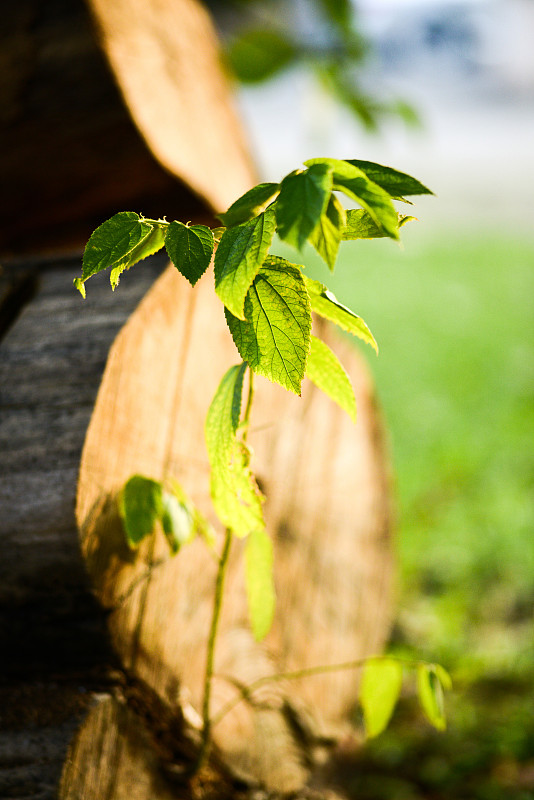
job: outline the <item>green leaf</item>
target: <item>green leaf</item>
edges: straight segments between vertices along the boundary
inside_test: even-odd
[[[225,227],[230,227],[248,221],[264,210],[271,200],[275,198],[279,191],[279,184],[275,183],[260,183],[248,191],[234,202],[225,213],[219,214],[218,217]]]
[[[110,276],[110,281],[113,292],[118,284],[121,273],[125,270],[158,251],[164,246],[165,239],[165,235],[163,227],[155,224],[150,232],[128,255],[125,259],[112,269]]]
[[[355,423],[356,417],[356,404],[353,387],[348,376],[336,355],[324,342],[312,335],[310,353],[307,360],[306,376],[321,390],[342,408]]]
[[[362,209],[355,209],[347,211],[347,216],[346,225],[342,232],[342,240],[368,239],[385,237],[386,235],[382,228],[378,225],[368,212]]]
[[[334,268],[342,233],[345,228],[346,220],[346,214],[345,210],[335,195],[331,195],[329,201],[326,211],[321,217],[317,225],[309,238],[311,243],[332,271]]]
[[[252,530],[247,540],[245,554],[246,583],[249,615],[254,638],[258,641],[264,638],[271,628],[276,602],[273,577],[273,547],[271,539],[264,529]]]
[[[348,163],[358,168],[364,172],[370,180],[381,187],[393,197],[405,195],[411,195],[432,194],[434,193],[416,179],[409,175],[391,168],[372,162],[354,159],[346,159]]]
[[[215,255],[214,264],[216,293],[233,315],[243,320],[245,297],[253,281],[268,253],[275,231],[275,219],[274,210],[269,209],[250,221],[227,229],[221,239]]]
[[[83,257],[82,280],[86,280],[91,276],[107,268],[127,264],[132,251],[149,236],[153,229],[152,225],[144,220],[134,212],[119,212],[110,219],[100,225],[93,233],[89,239],[85,248]]]
[[[445,730],[446,724],[444,707],[443,686],[450,688],[450,678],[444,669],[438,665],[430,664],[417,664],[417,690],[421,706],[426,716],[433,726],[439,730]]]
[[[272,256],[267,259],[254,280],[245,300],[245,321],[240,320],[226,310],[227,322],[240,355],[254,371],[300,395],[310,345],[311,317],[309,299],[300,269],[281,258]]]
[[[390,238],[398,239],[398,216],[389,195],[385,190],[368,178],[364,172],[354,165],[346,161],[329,159],[313,159],[304,163],[308,166],[314,165],[318,166],[323,165],[332,169],[334,189],[342,191],[361,205]]]
[[[140,475],[134,475],[126,483],[119,495],[118,502],[119,513],[121,517],[128,545],[133,549],[137,548],[143,539],[152,532],[157,521],[161,518],[163,511],[163,502],[162,485],[158,482]]]
[[[208,411],[205,427],[206,442],[211,469],[211,495],[216,512],[225,526],[231,528],[237,536],[246,536],[253,530],[264,527],[261,505],[262,498],[248,467],[249,458],[245,446],[236,439],[240,416],[243,381],[246,364],[230,367],[222,378]]]
[[[386,236],[385,232],[380,228],[369,214],[362,209],[354,209],[347,212],[346,226],[342,231],[342,240],[348,240],[365,239],[382,238]],[[413,216],[399,215],[398,220],[398,228],[402,227],[406,223],[416,219]]]
[[[168,542],[172,553],[175,554],[179,551],[180,547],[190,541],[193,537],[195,532],[194,527],[194,521],[189,509],[175,494],[163,490],[162,501],[162,514],[161,518],[163,530]]]
[[[319,282],[303,276],[309,296],[312,311],[337,325],[343,330],[356,336],[372,346],[378,354],[378,346],[374,337],[363,319],[355,314],[348,308],[340,303],[332,292]]]
[[[350,0],[319,0],[319,4],[323,9],[324,14],[328,22],[332,23],[339,27],[342,31],[350,32],[352,16],[353,12]]]
[[[281,238],[296,248],[301,249],[314,230],[325,211],[332,191],[332,171],[329,165],[322,163],[312,164],[306,171],[296,171],[285,177],[280,185],[280,194],[276,203],[277,232]]]
[[[247,31],[231,43],[227,50],[227,58],[231,68],[242,83],[256,83],[268,79],[288,66],[296,57],[297,51],[293,43],[281,34],[269,29],[258,29]]]
[[[165,246],[171,260],[180,273],[194,286],[210,265],[214,244],[212,232],[208,227],[201,225],[187,226],[178,221],[172,221],[168,228],[165,239]]]
[[[84,299],[86,298],[86,292],[83,280],[81,278],[77,277],[73,280],[73,283],[74,287],[78,290]]]
[[[392,659],[369,659],[366,663],[364,668],[360,686],[360,702],[363,710],[366,732],[368,737],[374,737],[380,734],[387,726],[399,697],[402,685],[403,672],[401,663]]]

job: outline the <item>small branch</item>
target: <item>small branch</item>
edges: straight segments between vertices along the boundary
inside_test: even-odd
[[[278,673],[261,677],[244,687],[231,677],[219,676],[233,685],[239,692],[239,696],[227,702],[211,721],[211,727],[215,726],[235,707],[244,700],[250,700],[252,694],[255,690],[271,683],[281,682],[285,680],[293,680],[341,671],[359,669],[369,661],[376,660],[391,660],[400,662],[408,667],[414,667],[423,662],[406,659],[389,655],[373,656],[352,661],[329,665],[319,665],[298,670]]]

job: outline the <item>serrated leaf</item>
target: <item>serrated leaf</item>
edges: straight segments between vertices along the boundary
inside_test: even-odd
[[[390,659],[370,659],[365,664],[360,685],[359,698],[363,710],[366,733],[369,738],[379,735],[387,726],[399,697],[402,686],[403,671],[400,662]]]
[[[439,730],[445,730],[446,726],[444,707],[443,686],[438,674],[437,665],[429,664],[418,664],[417,669],[417,687],[418,695],[422,709],[428,719],[435,728]],[[446,683],[450,686],[450,679],[447,673],[441,667],[443,674],[447,676]]]
[[[227,229],[221,239],[215,255],[214,265],[216,293],[233,315],[243,320],[245,297],[253,281],[268,253],[275,231],[275,215],[273,210],[269,209],[250,221]]]
[[[351,209],[347,213],[346,225],[342,232],[342,240],[368,239],[386,237],[386,233],[375,221],[368,212],[362,209]]]
[[[308,295],[300,270],[282,258],[272,256],[267,259],[254,280],[245,300],[245,321],[240,320],[226,310],[227,322],[240,355],[254,371],[300,395],[310,345],[311,317]]]
[[[225,227],[229,227],[240,224],[249,220],[256,216],[266,208],[269,203],[276,197],[279,191],[279,184],[275,183],[260,183],[248,191],[234,202],[225,213],[219,214],[218,217]]]
[[[91,276],[109,267],[117,266],[122,263],[127,263],[128,257],[139,244],[150,235],[153,229],[152,225],[144,220],[135,212],[120,212],[100,225],[93,233],[89,239],[85,248],[83,257],[82,280],[86,280]]]
[[[163,492],[161,483],[141,475],[134,475],[126,483],[119,495],[118,502],[119,513],[122,520],[127,542],[132,549],[136,549],[144,538],[153,532],[156,522],[161,518],[163,510]]]
[[[388,192],[372,181],[361,169],[346,161],[329,158],[325,159],[313,159],[304,163],[309,167],[323,165],[331,169],[333,177],[333,189],[342,191],[361,205],[384,231],[386,235],[394,239],[398,239],[398,216]]]
[[[342,231],[342,240],[372,239],[377,238],[384,238],[386,235],[382,228],[380,228],[369,214],[364,209],[352,209],[347,212],[346,225]],[[398,227],[399,229],[408,222],[416,219],[414,216],[398,215]]]
[[[343,409],[355,423],[356,417],[356,402],[352,385],[347,374],[339,360],[332,350],[321,340],[312,335],[310,353],[307,360],[306,376],[322,391]]]
[[[334,323],[343,330],[356,336],[372,346],[378,354],[378,346],[374,337],[364,320],[338,301],[334,294],[327,289],[323,284],[307,277],[303,276],[310,300],[311,309],[320,316]]]
[[[227,50],[227,58],[232,69],[242,83],[257,83],[269,78],[286,67],[295,59],[297,51],[293,43],[281,34],[272,30],[261,28],[246,31],[231,43]]]
[[[140,261],[159,251],[164,246],[165,238],[164,227],[155,224],[148,235],[116,266],[112,270],[110,276],[110,281],[113,292],[118,284],[121,273],[125,270],[128,269]]]
[[[241,442],[236,438],[240,415],[243,381],[246,364],[230,367],[222,378],[208,411],[205,427],[206,442],[211,469],[211,494],[213,503],[219,517],[225,526],[231,528],[238,537],[246,536],[253,530],[264,527],[261,505],[262,498],[248,466],[248,453]]]
[[[347,159],[347,163],[351,164],[362,170],[366,174],[368,178],[381,187],[393,197],[397,197],[403,195],[413,195],[432,194],[434,193],[416,179],[409,175],[389,167],[372,162],[354,159]]]
[[[187,226],[178,221],[172,221],[168,227],[165,239],[165,246],[171,260],[180,273],[194,286],[210,265],[212,255],[214,247],[214,240],[210,228],[202,225]]]
[[[252,530],[247,540],[245,554],[245,571],[249,616],[254,638],[258,641],[262,640],[270,630],[274,614],[276,601],[273,577],[273,547],[271,539],[264,529]]]
[[[176,495],[167,491],[163,491],[162,500],[162,514],[161,519],[163,530],[173,554],[175,554],[179,551],[180,547],[189,542],[194,535],[194,520],[186,504],[180,501]]]
[[[346,214],[345,210],[335,195],[331,195],[329,201],[327,208],[309,238],[310,242],[325,261],[330,270],[334,269],[342,233],[345,228],[346,222]]]
[[[314,230],[326,209],[332,190],[332,171],[329,166],[321,163],[310,166],[307,170],[294,172],[284,178],[280,186],[280,194],[276,203],[277,232],[280,237],[294,247],[301,249]]]

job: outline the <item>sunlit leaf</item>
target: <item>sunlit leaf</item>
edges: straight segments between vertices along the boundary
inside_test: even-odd
[[[443,686],[450,687],[450,678],[443,668],[438,665],[420,663],[417,667],[417,690],[421,706],[426,716],[433,726],[439,730],[445,730],[446,724],[444,705]]]
[[[162,501],[162,516],[161,518],[163,530],[172,552],[177,553],[182,546],[191,540],[195,532],[194,527],[194,520],[188,507],[174,494],[163,490]]]
[[[246,536],[253,530],[264,527],[261,504],[262,498],[248,466],[248,454],[243,445],[236,437],[239,422],[244,374],[246,369],[246,364],[230,367],[223,377],[212,400],[206,419],[205,432],[207,447],[211,470],[211,495],[216,512],[225,526],[231,528],[237,536]]]
[[[242,358],[258,373],[300,395],[310,344],[311,318],[309,299],[300,269],[281,258],[271,256],[265,262],[250,288],[245,301],[245,321],[239,320],[226,309],[226,318],[236,346]]]
[[[208,227],[200,225],[187,226],[180,222],[174,221],[169,224],[165,239],[165,246],[171,260],[180,273],[194,286],[207,269],[209,267],[214,247],[214,241],[212,232]]]
[[[374,337],[364,320],[338,301],[334,294],[327,289],[323,284],[307,277],[303,276],[309,295],[312,310],[320,316],[334,323],[343,330],[357,336],[370,345],[378,352],[378,346]]]
[[[311,165],[329,167],[332,173],[334,189],[342,191],[361,205],[384,231],[386,235],[394,239],[398,239],[398,216],[389,194],[376,183],[371,180],[362,170],[347,161],[327,158],[310,160],[304,163],[311,168]]]
[[[117,287],[121,273],[125,270],[130,268],[140,261],[159,251],[164,245],[165,237],[164,228],[156,224],[145,238],[116,266],[111,270],[110,277],[110,283],[113,291]]]
[[[310,352],[306,368],[306,375],[313,383],[336,403],[355,421],[356,417],[356,404],[353,387],[348,376],[336,355],[325,343],[316,337],[312,335]]]
[[[82,266],[82,278],[75,281],[75,285],[83,295],[81,285],[90,277],[109,267],[115,268],[114,282],[115,286],[121,271],[134,263],[131,258],[134,250],[153,233],[154,226],[143,219],[136,212],[120,212],[100,225],[90,237],[84,250]]]
[[[361,679],[359,698],[363,710],[366,732],[368,737],[374,737],[380,734],[387,726],[399,697],[402,686],[403,671],[401,663],[392,659],[382,658],[384,659],[370,659],[366,662]]]
[[[274,211],[270,209],[245,223],[226,229],[221,239],[215,255],[214,265],[216,293],[233,315],[243,320],[245,297],[253,281],[268,253],[275,231],[275,218]]]
[[[264,638],[270,629],[274,615],[275,605],[275,594],[273,578],[273,548],[271,539],[264,529],[252,530],[247,540],[245,555],[246,585],[250,620],[252,629],[255,639],[259,641]]]
[[[380,186],[393,197],[405,195],[412,195],[433,194],[430,190],[416,179],[411,176],[397,170],[372,162],[354,159],[347,159],[347,163],[351,164],[363,171],[369,179]]]
[[[143,539],[153,532],[156,522],[161,518],[163,511],[163,492],[161,483],[141,475],[134,475],[127,482],[120,493],[118,499],[118,506],[128,544],[133,549],[137,548]]]
[[[331,194],[326,211],[321,217],[309,238],[311,243],[326,263],[331,270],[333,270],[336,262],[337,254],[343,231],[345,230],[346,220],[346,213],[344,208],[335,196]]]
[[[332,189],[332,171],[330,167],[322,163],[317,163],[302,171],[296,171],[285,177],[280,186],[280,193],[276,203],[277,232],[280,237],[294,247],[301,249],[314,230],[326,210]]]
[[[264,210],[267,206],[277,195],[279,191],[279,184],[275,183],[261,183],[252,188],[239,198],[229,207],[227,211],[217,216],[225,226],[228,227],[243,223],[251,219]]]

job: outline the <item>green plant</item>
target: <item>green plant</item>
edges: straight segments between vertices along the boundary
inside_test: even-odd
[[[356,403],[350,380],[337,358],[324,342],[312,335],[312,311],[378,349],[366,322],[338,301],[324,285],[305,276],[301,266],[268,254],[275,234],[300,251],[308,241],[333,271],[341,241],[385,237],[398,240],[400,228],[413,217],[399,215],[392,202],[406,196],[431,193],[421,183],[404,173],[363,160],[312,159],[277,183],[261,183],[248,191],[219,216],[224,227],[214,228],[145,218],[133,212],[121,212],[102,224],[91,236],[84,252],[82,276],[73,281],[84,297],[87,278],[109,267],[111,286],[115,289],[123,271],[164,246],[178,270],[193,286],[209,267],[217,241],[214,263],[215,290],[224,307],[227,323],[242,362],[231,367],[222,378],[208,411],[205,430],[211,473],[211,497],[217,514],[226,531],[216,582],[212,622],[208,640],[203,715],[202,761],[209,745],[211,727],[210,698],[214,653],[227,562],[233,536],[246,537],[246,577],[251,625],[255,638],[262,639],[270,629],[275,603],[272,575],[272,544],[264,523],[261,494],[251,470],[247,436],[254,391],[253,375],[262,375],[300,396],[302,381],[306,376],[356,420]],[[137,474],[126,483],[118,499],[128,545],[133,549],[160,524],[174,553],[199,531],[213,544],[213,536],[199,512],[193,508],[182,488],[170,480],[162,483]],[[399,694],[402,680],[402,664],[397,658],[370,658],[365,667],[360,696],[369,735],[376,735],[386,726]],[[449,678],[440,666],[417,663],[418,693],[426,715],[438,728],[444,725],[441,692]],[[325,668],[320,667],[284,675],[284,679],[334,669],[356,668],[362,661]],[[361,207],[346,211],[336,193],[341,192]],[[246,372],[249,383],[242,411]]]

